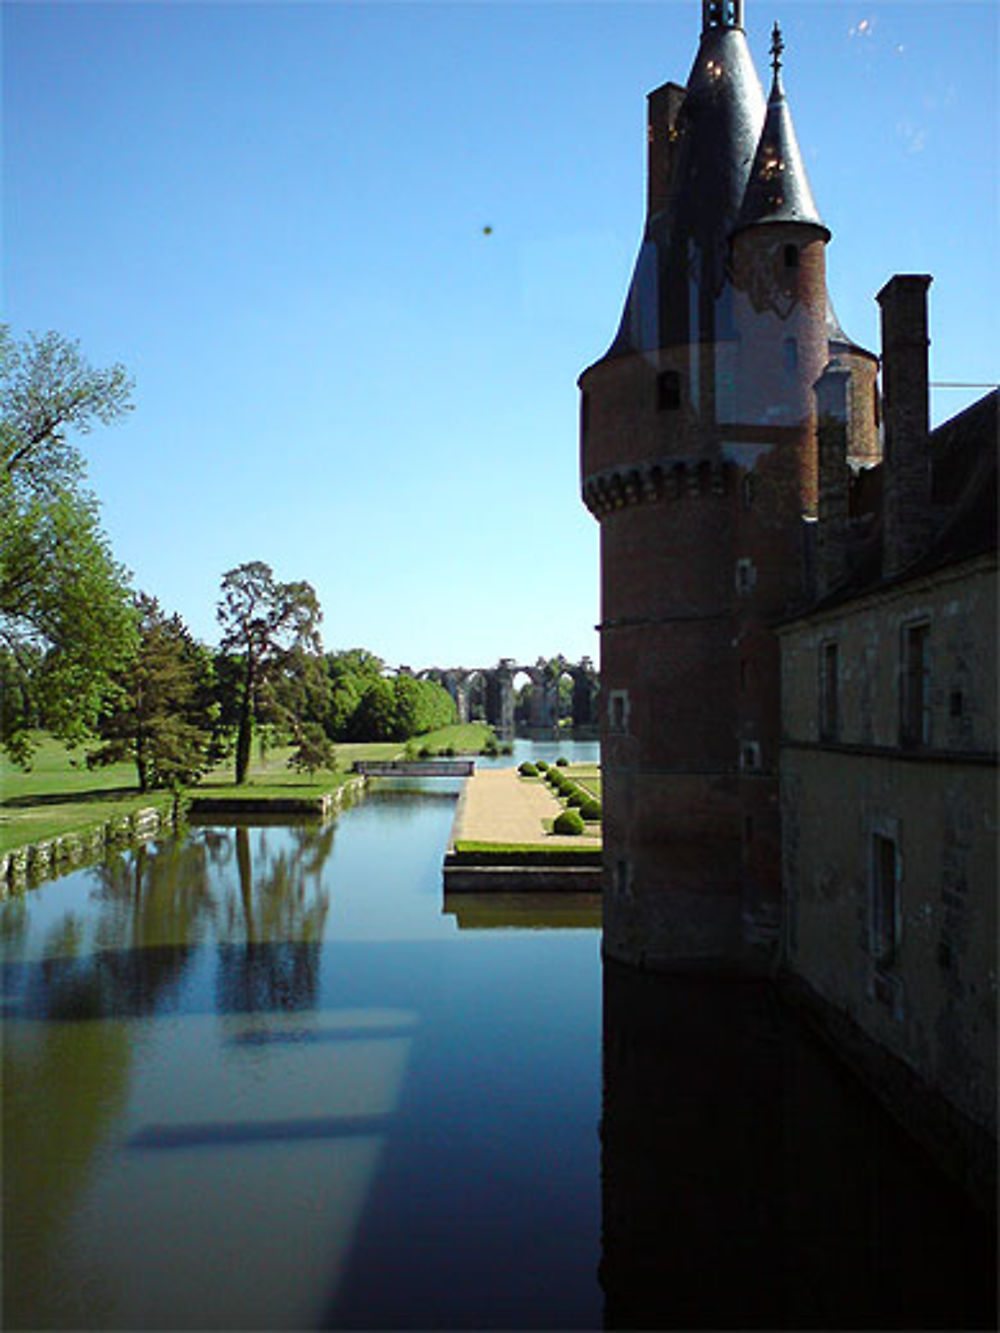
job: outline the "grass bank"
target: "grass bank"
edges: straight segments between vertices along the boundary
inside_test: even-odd
[[[458,754],[470,755],[479,754],[494,736],[493,728],[486,723],[475,722],[464,724],[454,724],[414,738],[409,744],[413,748],[419,751],[425,748],[437,754],[443,749],[451,748]]]
[[[93,770],[87,769],[83,749],[71,750],[46,735],[40,740],[31,771],[25,772],[0,756],[0,853],[71,834],[82,834],[145,808],[168,810],[174,801],[170,791],[139,792],[134,765],[125,762]],[[356,758],[385,759],[402,753],[398,742],[337,745],[338,772],[317,772],[314,776],[298,774],[286,766],[291,747],[277,747],[253,758],[247,784],[236,787],[231,764],[215,769],[189,791],[191,795],[232,799],[318,798],[352,779],[350,770]]]

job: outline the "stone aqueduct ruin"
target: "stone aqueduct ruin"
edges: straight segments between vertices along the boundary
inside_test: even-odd
[[[471,719],[471,699],[477,687],[482,691],[485,720],[503,735],[512,735],[515,728],[516,678],[521,675],[528,677],[532,686],[528,726],[534,732],[552,732],[558,724],[560,682],[568,676],[572,681],[572,725],[574,729],[596,728],[598,723],[599,676],[590,658],[584,657],[576,665],[558,659],[548,662],[541,660],[533,664],[519,664],[515,659],[504,658],[494,667],[474,667],[428,668],[415,673],[402,666],[399,671],[425,679],[437,680],[455,700],[460,723]]]

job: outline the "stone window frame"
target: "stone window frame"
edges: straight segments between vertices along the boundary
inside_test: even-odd
[[[868,933],[868,951],[871,962],[869,996],[889,1009],[896,1020],[902,1017],[903,987],[898,968],[903,940],[903,862],[900,820],[893,817],[874,820],[870,827],[867,919]]]
[[[607,713],[609,733],[613,735],[628,735],[631,706],[629,693],[628,689],[613,689],[608,692],[608,704]]]
[[[818,728],[820,741],[835,742],[841,736],[840,664],[839,639],[827,638],[820,642],[818,649],[818,669],[817,674],[818,696]]]
[[[751,740],[741,740],[739,751],[739,767],[741,772],[752,773],[759,773],[762,768],[761,748],[759,742]]]
[[[931,694],[931,619],[925,615],[905,621],[900,628],[899,683],[899,744],[909,749],[927,748],[931,744],[932,721]]]
[[[734,578],[736,592],[740,595],[749,595],[756,584],[757,578],[757,571],[753,560],[748,557],[739,557],[736,562]]]

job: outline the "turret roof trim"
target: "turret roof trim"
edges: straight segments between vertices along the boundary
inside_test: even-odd
[[[773,79],[762,131],[734,231],[766,223],[797,223],[820,228],[828,241],[830,233],[821,219],[810,187],[781,78],[781,57],[784,47],[779,26],[775,23],[772,38],[772,59]]]

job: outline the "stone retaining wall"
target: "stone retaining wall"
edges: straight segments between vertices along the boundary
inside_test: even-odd
[[[261,799],[233,800],[204,798],[193,800],[186,807],[177,803],[161,807],[143,807],[128,814],[119,815],[98,826],[9,850],[0,854],[0,900],[7,898],[12,890],[66,873],[80,865],[100,857],[106,849],[144,840],[176,828],[181,814],[254,814],[330,816],[365,789],[366,779],[358,778],[321,797],[305,800]]]
[[[13,887],[21,887],[32,881],[55,877],[101,855],[105,849],[148,838],[176,825],[177,809],[176,805],[169,807],[143,807],[129,814],[119,815],[96,827],[63,835],[0,853],[0,899],[7,897]]]

